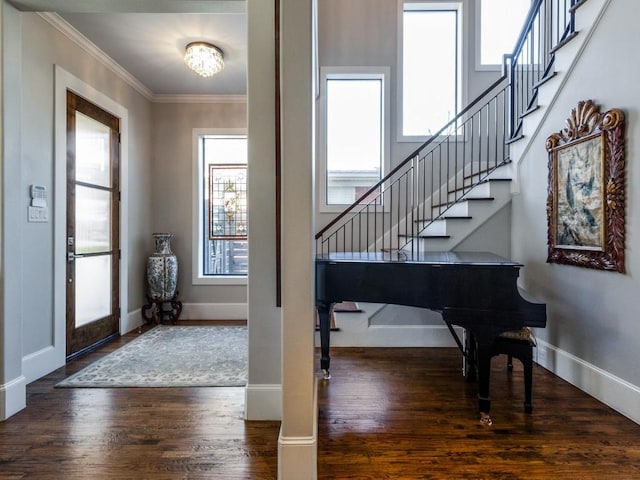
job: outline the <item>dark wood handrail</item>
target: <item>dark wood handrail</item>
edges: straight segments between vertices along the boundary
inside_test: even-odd
[[[314,236],[317,241],[327,231],[337,223],[345,216],[360,204],[362,201],[379,188],[395,174],[415,157],[426,147],[438,138],[440,134],[448,129],[452,125],[456,124],[465,114],[482,100],[493,90],[498,87],[501,83],[507,79],[507,75],[502,75],[499,79],[481,93],[452,119],[420,146],[409,155],[378,182],[357,199],[357,200],[344,210]]]

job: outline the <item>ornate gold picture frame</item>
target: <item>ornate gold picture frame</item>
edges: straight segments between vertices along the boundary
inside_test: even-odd
[[[618,109],[612,109],[602,114],[591,100],[580,101],[567,120],[567,127],[547,138],[546,148],[549,154],[548,165],[548,195],[547,199],[548,253],[547,262],[580,266],[597,269],[624,272],[625,220],[625,142],[624,113]]]

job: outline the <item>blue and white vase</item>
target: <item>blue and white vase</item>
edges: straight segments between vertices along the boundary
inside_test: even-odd
[[[147,261],[147,275],[149,291],[149,295],[153,300],[166,301],[173,299],[176,294],[178,271],[178,260],[171,250],[170,241],[173,236],[171,233],[154,233],[153,236],[155,240],[155,249],[154,253],[150,255]]]

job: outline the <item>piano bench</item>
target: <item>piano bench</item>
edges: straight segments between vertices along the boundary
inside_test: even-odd
[[[513,368],[513,357],[518,358],[522,363],[524,372],[525,392],[525,398],[524,407],[525,413],[532,413],[532,382],[533,360],[533,347],[536,346],[535,339],[531,331],[528,327],[523,327],[522,329],[503,333],[495,340],[492,349],[492,356],[503,354],[508,355],[507,367],[510,372]]]

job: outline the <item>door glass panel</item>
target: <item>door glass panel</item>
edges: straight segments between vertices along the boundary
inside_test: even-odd
[[[96,185],[107,187],[111,187],[111,173],[109,151],[110,153],[110,131],[109,127],[81,113],[76,111],[76,163],[75,168],[77,181],[89,183]]]
[[[76,327],[78,327],[107,316],[111,314],[111,255],[80,258],[75,259],[75,270],[76,292],[75,299]]]
[[[76,221],[76,247],[75,254],[81,254],[107,252],[111,250],[111,192],[82,186],[77,186],[76,189],[75,215]]]

